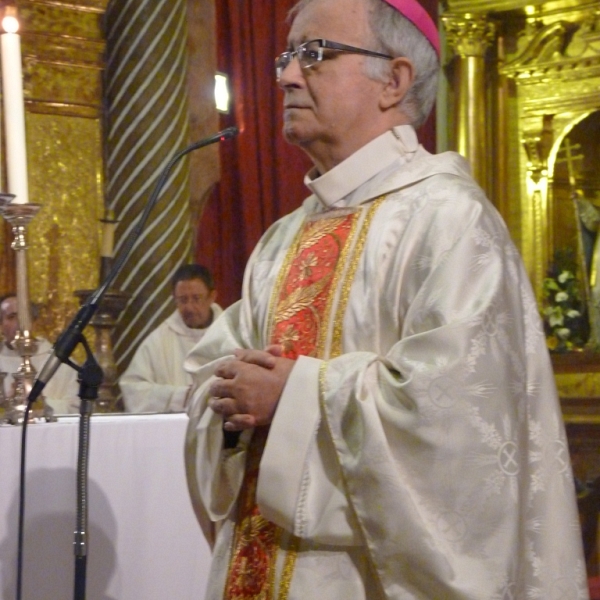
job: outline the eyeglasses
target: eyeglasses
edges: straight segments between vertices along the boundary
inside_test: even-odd
[[[315,39],[300,44],[295,50],[283,52],[276,58],[275,63],[276,79],[279,81],[284,71],[294,58],[297,57],[302,68],[309,68],[326,58],[323,51],[325,49],[329,49],[349,53],[359,54],[383,59],[392,60],[392,56],[323,39]]]

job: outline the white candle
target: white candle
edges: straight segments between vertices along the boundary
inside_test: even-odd
[[[102,220],[103,224],[102,234],[101,257],[112,258],[114,250],[114,234],[116,225],[116,221],[106,220]]]
[[[25,126],[20,39],[18,32],[18,21],[14,16],[7,14],[2,21],[2,27],[4,31],[0,36],[0,42],[2,70],[3,98],[5,133],[8,191],[16,196],[13,203],[28,203],[27,162],[25,136]]]

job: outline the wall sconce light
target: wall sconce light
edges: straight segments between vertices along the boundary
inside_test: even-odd
[[[229,113],[230,96],[228,80],[228,76],[226,74],[218,72],[215,76],[215,86],[214,91],[216,108],[219,113]]]

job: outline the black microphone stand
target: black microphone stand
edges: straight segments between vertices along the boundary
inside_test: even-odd
[[[25,489],[26,427],[31,407],[62,362],[67,364],[79,372],[80,387],[79,396],[81,400],[79,446],[77,474],[77,527],[74,540],[75,570],[74,600],[85,600],[87,560],[87,518],[88,512],[87,481],[90,429],[90,418],[93,411],[93,402],[98,398],[98,388],[102,381],[102,372],[82,332],[94,315],[104,294],[121,270],[133,247],[142,232],[151,211],[155,205],[172,169],[179,160],[192,151],[220,141],[231,139],[239,133],[237,127],[229,127],[212,136],[194,143],[180,151],[169,161],[161,173],[150,198],[134,229],[128,237],[123,248],[104,282],[92,293],[81,307],[69,325],[59,336],[53,348],[52,353],[44,365],[29,394],[23,420],[21,455],[17,571],[17,582],[16,599],[21,600],[22,592],[23,548]],[[86,353],[86,360],[83,366],[78,366],[69,359],[79,343],[84,346]]]

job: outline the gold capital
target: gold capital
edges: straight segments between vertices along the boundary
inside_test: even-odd
[[[442,16],[448,42],[454,53],[461,57],[483,57],[491,42],[494,40],[495,30],[494,24],[488,20],[485,15],[470,13],[461,14],[447,13]]]

